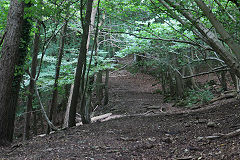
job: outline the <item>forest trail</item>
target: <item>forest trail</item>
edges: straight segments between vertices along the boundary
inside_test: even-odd
[[[158,85],[153,85],[157,82],[153,77],[140,73],[136,74],[132,74],[124,70],[112,72],[110,75],[110,102],[108,106],[97,109],[98,114],[102,114],[111,112],[115,115],[126,115],[123,117],[102,122],[97,122],[90,125],[79,126],[56,132],[48,136],[40,137],[36,137],[28,141],[20,142],[14,144],[10,147],[0,149],[0,158],[15,159],[83,159],[91,160],[116,159],[122,160],[135,159],[219,159],[238,159],[240,156],[240,142],[238,136],[226,139],[207,140],[201,139],[201,137],[210,136],[216,133],[227,133],[240,128],[240,116],[239,102],[233,99],[219,101],[213,105],[205,106],[201,109],[189,112],[185,109],[173,107],[171,103],[164,103],[162,94],[153,94],[155,90],[161,87]]]
[[[163,112],[169,112],[167,113],[177,112],[183,109],[171,107],[174,103],[164,103],[164,99],[163,95],[155,92],[161,90],[161,86],[159,85],[157,80],[151,76],[141,73],[133,74],[125,70],[119,71],[110,73],[110,105],[102,109],[102,110],[111,112],[115,114],[135,115],[136,114],[155,114]]]

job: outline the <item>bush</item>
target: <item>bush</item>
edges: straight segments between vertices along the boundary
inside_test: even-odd
[[[192,105],[197,103],[206,104],[211,100],[212,100],[214,96],[212,92],[209,90],[190,90],[190,92],[189,90],[187,94],[186,101],[188,103],[185,103],[189,106],[193,106]]]

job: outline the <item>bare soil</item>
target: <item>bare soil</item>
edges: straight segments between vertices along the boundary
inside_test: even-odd
[[[97,109],[98,114],[102,114],[111,112],[114,115],[125,115],[123,117],[102,122],[98,122],[87,125],[80,126],[56,132],[50,135],[42,137],[36,137],[28,141],[18,142],[14,143],[11,147],[0,148],[0,159],[87,159],[91,160],[116,159],[122,160],[135,159],[161,159],[165,160],[178,159],[194,159],[198,160],[203,159],[223,159],[228,160],[240,158],[240,136],[234,136],[231,138],[205,139],[199,138],[220,133],[226,134],[240,128],[240,116],[239,118],[240,108],[239,101],[234,99],[226,99],[218,101],[213,104],[200,106],[201,108],[194,110],[176,107],[172,107],[173,103],[164,103],[162,94],[154,94],[154,90],[162,88],[158,85],[151,86],[157,82],[153,77],[139,73],[134,75],[124,70],[110,73],[110,101],[109,105]]]

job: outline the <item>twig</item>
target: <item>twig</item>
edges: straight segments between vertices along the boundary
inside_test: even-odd
[[[36,82],[36,79],[33,78],[29,70],[26,71],[27,73],[34,82],[35,90],[37,96],[40,104],[41,110],[45,118],[45,119],[50,127],[51,129],[55,131],[59,130],[61,129],[59,129],[55,126],[53,124],[49,119],[42,103],[41,98],[39,94]]]
[[[0,42],[0,46],[1,46],[3,42],[7,32],[6,30],[2,37]]]

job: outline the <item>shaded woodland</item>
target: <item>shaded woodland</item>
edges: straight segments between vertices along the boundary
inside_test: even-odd
[[[58,146],[62,147],[67,144],[60,143],[60,139],[65,139],[69,148],[70,143],[81,148],[81,152],[90,152],[77,157],[82,159],[90,157],[97,159],[180,159],[185,157],[190,159],[201,158],[232,159],[240,156],[238,151],[240,144],[236,141],[240,134],[239,103],[240,53],[240,2],[236,0],[179,0],[175,1],[169,0],[79,0],[55,0],[51,1],[43,0],[0,0],[0,97],[0,144],[3,148],[0,158],[16,158],[39,159],[72,158],[66,154],[71,155],[79,151],[64,148],[65,156],[53,150]],[[29,145],[31,141],[35,146],[46,147],[45,143],[37,144],[41,141],[39,134],[44,142],[52,137],[51,155],[36,157],[32,153]],[[225,147],[218,155],[213,143],[221,146],[221,141],[226,141]],[[85,139],[92,146],[94,151],[85,144],[77,144],[76,139]],[[24,149],[29,150],[28,157],[22,153]],[[113,139],[112,143],[105,147],[102,142],[109,143]],[[97,132],[102,134],[97,142]],[[189,136],[191,140],[187,143],[181,144],[186,141]],[[116,129],[122,125],[127,128]],[[82,134],[86,137],[79,137],[78,133]],[[155,126],[160,130],[157,134]],[[114,139],[110,132],[118,138]],[[162,122],[163,126],[156,126]],[[122,148],[116,146],[118,142]],[[72,139],[69,135],[75,135]],[[10,151],[4,147],[10,147]],[[228,158],[227,152],[231,153]],[[174,127],[175,122],[178,126]]]

